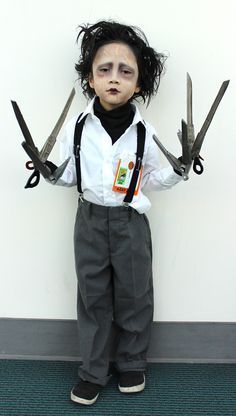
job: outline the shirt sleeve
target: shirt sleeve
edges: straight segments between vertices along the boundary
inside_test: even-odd
[[[151,135],[150,140],[148,146],[145,164],[144,168],[142,184],[142,188],[146,191],[156,191],[165,190],[170,188],[178,183],[182,180],[182,176],[175,173],[170,163],[169,166],[164,168],[161,166],[159,158],[159,150]]]
[[[76,167],[75,163],[75,159],[73,151],[74,131],[75,123],[77,118],[76,117],[68,122],[60,139],[60,162],[63,163],[66,159],[70,157],[70,159],[65,170],[63,174],[57,181],[55,185],[70,187],[75,186],[77,183]]]

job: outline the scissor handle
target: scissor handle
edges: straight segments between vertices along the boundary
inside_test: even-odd
[[[194,158],[193,167],[193,171],[197,174],[199,175],[203,173],[204,169],[203,164],[202,166],[201,160],[203,160],[203,158],[199,155]]]
[[[27,161],[25,164],[26,168],[29,170],[34,170],[34,165],[32,161],[30,160],[31,161]]]
[[[29,178],[25,186],[26,190],[28,188],[32,188],[36,187],[39,183],[40,179],[40,172],[36,169],[35,169],[31,176]]]

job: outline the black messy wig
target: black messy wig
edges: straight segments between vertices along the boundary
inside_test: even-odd
[[[138,27],[124,25],[113,21],[100,21],[92,25],[83,25],[79,26],[80,31],[77,37],[77,43],[81,38],[81,54],[79,60],[75,66],[78,76],[80,80],[84,95],[90,98],[94,98],[94,91],[89,85],[89,77],[92,71],[92,64],[97,51],[101,46],[115,41],[127,44],[132,50],[136,58],[139,72],[138,86],[140,87],[140,91],[134,94],[133,98],[142,97],[143,101],[148,100],[148,105],[152,96],[156,94],[159,86],[161,74],[164,68],[164,64],[166,57],[162,53],[157,53],[154,49],[150,47],[145,35]]]

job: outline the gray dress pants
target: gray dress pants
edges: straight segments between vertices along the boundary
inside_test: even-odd
[[[82,359],[82,364],[79,370],[79,374],[82,379],[101,385],[105,385],[109,379],[109,367],[112,324],[116,324],[120,333],[115,346],[115,364],[119,372],[130,371],[144,371],[146,367],[146,355],[149,345],[151,325],[153,317],[152,251],[150,230],[148,220],[145,214],[140,214],[132,208],[123,206],[117,207],[108,207],[97,205],[85,201],[79,202],[74,231],[74,244],[76,271],[78,279],[78,318],[79,336]]]

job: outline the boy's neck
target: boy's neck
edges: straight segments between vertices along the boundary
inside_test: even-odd
[[[100,122],[111,138],[113,144],[121,135],[122,135],[132,122],[134,117],[134,110],[130,102],[128,102],[122,106],[118,107],[115,109],[108,111],[104,109],[100,102],[97,96],[94,102],[94,112],[95,116],[99,118]]]

